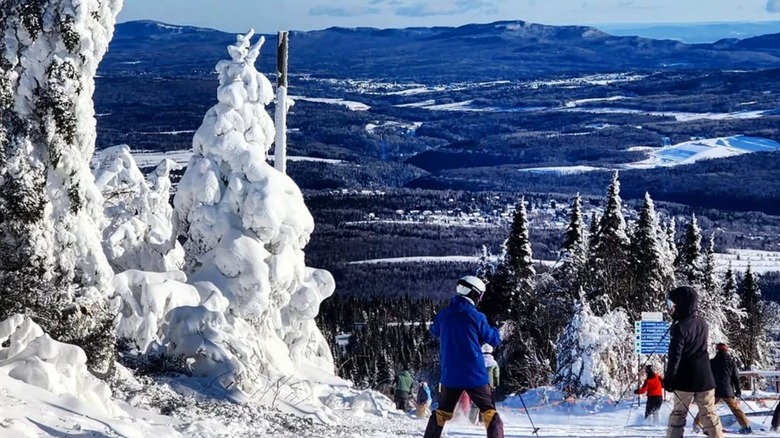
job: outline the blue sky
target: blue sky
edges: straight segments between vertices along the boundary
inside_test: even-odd
[[[152,19],[169,23],[210,27],[228,31],[242,31],[251,27],[263,32],[273,32],[277,30],[309,30],[337,26],[405,27],[416,26],[459,25],[468,23],[504,20],[523,20],[548,24],[655,23],[690,22],[751,21],[780,20],[780,0],[126,0],[119,21]]]

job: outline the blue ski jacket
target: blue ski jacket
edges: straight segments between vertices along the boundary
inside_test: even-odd
[[[486,343],[496,348],[500,342],[500,335],[498,330],[487,323],[487,319],[483,313],[479,312],[471,301],[461,296],[455,296],[451,301],[449,306],[439,312],[435,317],[430,329],[431,333],[439,340],[442,369],[441,374],[441,381],[442,385],[449,388],[466,389],[481,387],[489,383],[488,373],[484,363],[481,346]]]

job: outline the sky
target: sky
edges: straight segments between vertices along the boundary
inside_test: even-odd
[[[587,24],[709,22],[743,22],[780,20],[780,0],[126,0],[119,21],[150,19],[173,24],[200,26],[236,32],[253,28],[262,32],[270,33],[280,30],[316,30],[334,26],[391,28],[421,26],[455,26],[470,23],[482,23],[503,20],[522,20],[547,24]]]

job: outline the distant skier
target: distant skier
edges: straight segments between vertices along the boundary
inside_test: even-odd
[[[417,417],[422,418],[427,418],[430,414],[430,407],[432,400],[430,389],[427,383],[422,380],[418,380],[418,384],[416,402],[416,413]]]
[[[450,305],[437,314],[430,329],[431,333],[440,341],[441,368],[441,390],[438,407],[431,415],[424,436],[426,438],[440,438],[446,422],[452,419],[455,407],[461,395],[465,391],[477,406],[487,429],[488,438],[504,438],[503,423],[496,410],[480,345],[487,343],[495,348],[500,342],[499,330],[489,325],[485,315],[475,309],[485,291],[485,285],[483,281],[473,276],[465,276],[458,281],[456,289],[457,295],[451,300]]]
[[[682,438],[687,418],[690,414],[689,407],[693,400],[698,406],[705,432],[711,438],[724,438],[720,419],[715,410],[715,381],[710,367],[708,351],[708,325],[698,313],[698,294],[692,287],[684,286],[672,290],[669,294],[670,308],[673,321],[670,331],[670,342],[668,354],[668,365],[663,381],[666,391],[674,393],[674,406],[669,418],[667,433],[667,438]]]
[[[659,411],[663,403],[663,386],[661,377],[654,372],[653,366],[648,364],[645,368],[646,376],[645,382],[640,388],[635,391],[635,394],[648,394],[644,419],[646,419],[651,416],[654,423],[658,423],[659,419]]]
[[[493,347],[487,343],[482,345],[483,358],[488,375],[489,385],[493,396],[493,400],[495,400],[495,390],[499,384],[500,370],[497,362],[493,356]],[[479,423],[479,408],[473,403],[469,417],[470,423]]]
[[[711,367],[715,380],[716,385],[715,394],[715,403],[716,405],[721,401],[725,402],[735,416],[741,427],[738,433],[745,434],[753,433],[746,415],[739,406],[739,399],[741,396],[741,392],[738,373],[736,364],[728,352],[728,345],[724,343],[719,343],[715,346],[717,351],[714,358],[710,360]],[[700,427],[698,414],[695,423],[696,427]]]
[[[408,410],[411,391],[414,384],[414,380],[409,371],[408,367],[404,367],[404,370],[396,376],[395,383],[394,400],[396,404],[396,409],[404,411]]]

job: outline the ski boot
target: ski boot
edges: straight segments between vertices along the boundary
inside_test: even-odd
[[[750,426],[749,426],[739,429],[738,432],[740,434],[751,434],[752,432],[752,430]]]

